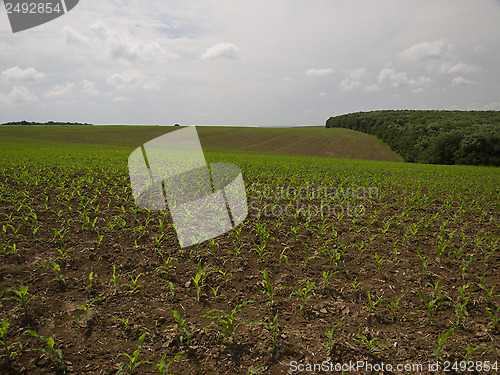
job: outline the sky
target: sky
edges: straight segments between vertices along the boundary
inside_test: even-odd
[[[4,8],[0,5],[0,123],[11,121],[72,121],[99,124],[222,125],[271,126],[323,125],[329,117],[346,113],[382,109],[423,109],[500,110],[500,0],[251,0],[151,0],[144,2],[125,0],[80,0],[79,4],[65,15],[40,26],[13,34]]]

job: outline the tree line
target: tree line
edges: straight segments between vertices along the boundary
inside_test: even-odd
[[[331,117],[326,122],[326,128],[345,128],[373,135],[379,138],[408,162],[413,162],[435,164],[458,164],[496,166],[500,166],[500,111],[396,110],[379,110],[381,111],[360,112]]]
[[[94,125],[92,124],[87,123],[67,122],[59,122],[49,121],[44,123],[38,122],[31,122],[23,120],[24,121],[11,122],[7,122],[0,125],[24,125],[28,126],[33,125]]]

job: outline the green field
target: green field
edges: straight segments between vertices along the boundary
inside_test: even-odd
[[[208,162],[231,162],[241,169],[247,192],[250,216],[237,228],[213,240],[181,250],[169,212],[142,211],[134,203],[126,163],[130,153],[144,142],[178,128],[89,126],[85,127],[0,127],[0,287],[1,295],[0,374],[63,374],[162,373],[162,362],[173,361],[166,374],[287,374],[293,363],[345,363],[363,361],[373,364],[391,363],[395,373],[415,373],[419,370],[395,371],[398,364],[424,364],[424,374],[430,362],[451,367],[455,361],[482,361],[498,368],[500,349],[500,168],[487,167],[406,164],[373,137],[346,130],[322,129],[197,128]]]

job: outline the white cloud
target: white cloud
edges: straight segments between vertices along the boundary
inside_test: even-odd
[[[19,85],[15,85],[12,90],[9,94],[5,95],[0,94],[0,100],[7,104],[20,104],[36,102],[38,101],[37,95],[32,92],[24,86]]]
[[[58,98],[65,97],[71,95],[76,88],[76,85],[73,83],[67,83],[64,85],[57,85],[55,86],[50,90],[44,93],[44,97],[49,98]]]
[[[445,67],[443,66],[445,72],[449,74],[466,74],[475,73],[479,71],[481,67],[471,65],[464,63],[458,63],[449,67]]]
[[[226,59],[238,59],[240,51],[238,47],[231,43],[219,43],[207,49],[200,57],[203,60]]]
[[[400,55],[403,59],[415,62],[420,62],[426,65],[428,70],[442,74],[464,74],[477,73],[480,69],[480,67],[461,62],[454,52],[455,46],[443,38],[433,42],[421,42],[401,52]]]
[[[95,87],[95,83],[90,81],[86,79],[84,79],[83,82],[83,91],[84,93],[92,96],[96,96],[101,95],[100,91]]]
[[[415,79],[411,79],[408,81],[408,85],[415,88],[427,87],[432,85],[435,84],[435,81],[430,78],[426,76],[420,76],[419,78]]]
[[[168,59],[177,57],[176,55],[168,51],[155,41],[145,41],[137,38],[131,35],[127,32],[120,32],[111,30],[99,20],[98,22],[90,26],[90,30],[97,38],[97,46],[100,53],[114,60],[123,59],[130,62],[136,62],[142,60],[150,61],[155,60],[167,61]]]
[[[360,81],[352,80],[348,78],[347,78],[340,82],[339,87],[340,87],[342,91],[352,91],[357,88],[361,85],[361,82]]]
[[[18,83],[22,83],[38,81],[42,80],[46,78],[46,74],[37,71],[35,68],[31,67],[26,69],[22,69],[18,66],[7,69],[2,72],[0,76],[2,81]]]
[[[366,76],[366,68],[357,68],[359,69],[354,69],[350,71],[349,76],[351,79],[355,80],[359,80]]]
[[[153,81],[144,74],[136,70],[129,70],[121,73],[114,73],[109,75],[106,81],[108,84],[113,86],[119,91],[149,90],[158,90],[159,86]]]
[[[461,76],[453,78],[451,85],[454,86],[462,86],[476,83],[474,81],[468,80]]]
[[[424,41],[416,44],[402,51],[400,54],[403,58],[411,61],[432,60],[438,60],[448,56],[453,48],[453,45],[444,39],[439,39],[441,40],[430,42]]]
[[[320,69],[310,68],[312,69],[307,70],[305,74],[308,77],[323,77],[331,75],[333,72],[333,70],[328,68],[324,68]]]
[[[319,95],[321,97],[323,97],[327,95],[328,94],[324,92],[320,92]]]
[[[377,85],[375,84],[371,84],[369,85],[362,90],[365,92],[374,92],[379,91],[382,89]]]
[[[117,97],[113,98],[113,102],[132,102],[132,100],[126,97],[120,96],[121,97]]]
[[[74,45],[80,47],[85,46],[89,43],[88,42],[87,38],[82,35],[72,28],[67,26],[63,28],[63,33],[64,39],[67,45]]]
[[[394,68],[383,68],[379,74],[378,78],[378,82],[381,84],[387,82],[391,85],[390,86],[395,88],[407,85],[408,83],[408,78],[406,73],[400,72],[396,72]]]

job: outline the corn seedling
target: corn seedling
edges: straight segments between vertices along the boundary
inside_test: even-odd
[[[427,264],[425,259],[422,254],[419,246],[417,246],[417,254],[419,258],[421,263],[422,269],[423,274],[426,275],[427,273]]]
[[[277,311],[273,319],[272,323],[263,322],[253,323],[263,325],[267,328],[270,334],[270,337],[265,340],[264,344],[271,340],[272,343],[273,353],[275,353],[277,346],[277,342],[279,335],[280,335],[284,332],[291,333],[288,331],[279,329],[279,324],[278,313]]]
[[[111,282],[114,286],[114,294],[116,294],[118,287],[117,283],[118,277],[116,274],[116,268],[114,265],[113,268],[112,278],[110,280],[110,284]]]
[[[64,283],[65,281],[61,273],[61,269],[59,264],[53,261],[51,261],[48,263],[41,266],[47,269],[53,271],[56,277],[55,278],[50,280],[49,282],[56,281]]]
[[[185,352],[183,351],[176,353],[174,357],[172,357],[168,362],[164,362],[166,361],[167,353],[167,349],[163,354],[160,360],[161,361],[157,363],[155,362],[149,362],[149,364],[153,365],[159,373],[161,375],[169,375],[167,372],[170,366],[183,355],[184,355]]]
[[[139,285],[137,285],[138,280],[141,275],[143,275],[143,273],[139,273],[135,278],[131,275],[129,275],[129,276],[131,280],[131,284],[124,284],[121,286],[127,286],[131,289],[130,292],[133,293],[137,292]]]
[[[347,286],[348,284],[350,290],[351,290],[355,293],[356,293],[360,290],[359,287],[362,283],[363,282],[357,282],[357,280],[358,276],[357,275],[352,283],[347,283]]]
[[[205,283],[204,282],[206,275],[206,267],[204,268],[201,267],[201,261],[199,261],[197,267],[197,272],[195,276],[190,278],[192,281],[196,289],[197,297],[197,301],[201,300],[200,299],[200,292]]]
[[[214,328],[222,333],[223,337],[223,342],[226,343],[234,342],[235,338],[235,331],[244,321],[236,323],[236,315],[242,310],[244,306],[256,301],[248,300],[234,307],[231,313],[229,314],[221,310],[215,309],[209,311],[201,317],[207,318],[215,322],[210,324],[206,328]]]
[[[376,251],[375,255],[374,253],[375,261],[374,265],[377,270],[378,273],[381,273],[381,267],[387,260],[383,257],[379,257],[378,253]]]
[[[484,346],[480,346],[474,347],[470,346],[470,344],[467,344],[466,351],[462,360],[459,365],[459,370],[463,372],[466,372],[467,367],[470,367],[470,361],[474,361],[476,359],[472,354],[476,351],[480,350],[485,351],[490,351],[497,357],[498,357],[497,353],[492,349]],[[480,362],[477,362],[476,365],[486,366],[486,361],[485,364],[484,364]],[[480,371],[484,369],[476,367],[476,371]],[[485,372],[490,370],[485,367],[484,368]],[[489,368],[494,370],[494,363],[493,366]],[[462,364],[462,363],[465,364],[465,369]]]
[[[7,333],[9,325],[10,325],[9,320],[4,314],[0,328],[0,344],[4,349],[4,353],[0,354],[0,358],[6,357],[9,362],[14,356],[18,354],[16,351],[13,351],[14,346],[18,346],[22,350],[22,346],[20,342],[16,342],[9,345],[7,339]]]
[[[495,311],[487,309],[485,311],[486,314],[490,317],[492,321],[492,325],[489,329],[494,332],[500,330],[500,307],[498,307]]]
[[[171,281],[167,281],[167,283],[169,286],[172,298],[174,298],[175,297],[174,286],[173,282]]]
[[[47,348],[37,349],[31,349],[33,350],[37,350],[41,351],[48,356],[53,364],[63,369],[65,368],[65,365],[62,350],[60,349],[55,349],[55,340],[51,337],[46,337],[39,335],[35,330],[29,330],[25,332],[45,342]]]
[[[89,320],[89,316],[91,312],[91,308],[96,302],[100,301],[104,297],[100,297],[96,299],[89,301],[88,300],[86,296],[83,304],[78,306],[83,310],[83,312],[77,319],[75,324],[79,324],[84,318],[87,323]]]
[[[377,342],[380,338],[374,338],[370,340],[364,335],[360,333],[358,333],[356,337],[360,340],[354,340],[359,344],[361,344],[367,348],[369,352],[373,355],[375,354],[384,353],[384,351],[388,349],[387,345]]]
[[[363,305],[363,309],[367,310],[367,311],[370,315],[375,312],[374,311],[375,307],[380,303],[384,303],[390,299],[388,298],[383,298],[385,299],[380,298],[374,301],[371,296],[370,292],[368,291],[367,290],[368,304],[364,306]]]
[[[263,241],[259,244],[255,244],[255,247],[250,250],[252,251],[256,251],[259,256],[259,260],[262,262],[265,255],[272,254],[271,252],[267,252],[265,251],[266,247],[266,241]]]
[[[89,274],[88,278],[89,282],[87,286],[87,290],[90,294],[92,288],[93,282],[93,268]]]
[[[188,346],[190,342],[191,336],[190,332],[186,326],[186,319],[182,319],[179,313],[175,310],[169,308],[168,310],[171,311],[172,314],[177,323],[176,325],[172,325],[167,327],[165,330],[172,328],[176,329],[179,335],[178,339],[179,347],[186,346]]]
[[[285,255],[286,250],[290,249],[288,248],[290,247],[286,247],[281,251],[279,259],[279,263],[281,263],[283,259],[287,265],[288,263],[288,259],[287,255]]]
[[[129,320],[130,316],[125,319],[119,318],[114,318],[113,320],[117,321],[122,323],[124,327],[124,332],[128,332],[130,328],[130,324]]]
[[[262,293],[268,296],[269,300],[268,304],[273,305],[274,303],[274,299],[275,293],[281,289],[283,289],[282,287],[274,288],[271,282],[267,269],[266,268],[263,272],[263,279],[262,281],[264,285],[264,290],[263,288]]]
[[[425,311],[428,317],[429,324],[430,323],[432,323],[432,315],[435,309],[443,305],[449,303],[445,301],[441,301],[447,296],[447,293],[442,294],[442,293],[436,295],[436,293],[431,297],[426,295],[424,292],[419,289],[418,292],[419,297],[421,298],[425,305],[427,309]]]
[[[474,255],[467,261],[464,259],[461,260],[461,267],[462,275],[462,279],[466,279],[464,278],[469,274],[466,272],[471,262],[475,259],[475,255]]]
[[[117,374],[123,374],[125,367],[132,371],[142,364],[150,364],[146,361],[139,361],[139,357],[141,353],[143,344],[146,336],[149,333],[144,333],[139,337],[138,342],[138,348],[134,351],[132,355],[125,353],[119,353],[116,357],[124,356],[130,361],[127,363],[122,363]]]
[[[487,299],[489,303],[489,304],[493,304],[493,298],[498,297],[500,297],[500,294],[494,295],[494,289],[496,288],[497,284],[496,282],[495,285],[494,285],[489,289],[481,285],[478,285],[486,292],[487,296]]]
[[[68,252],[73,249],[73,247],[67,248],[69,249],[64,250],[61,248],[60,248],[57,250],[60,255],[59,256],[56,260],[65,261],[67,257]]]
[[[330,283],[328,279],[333,275],[333,272],[329,271],[323,271],[322,275],[323,277],[323,287],[326,288]]]
[[[451,344],[446,343],[451,337],[452,336],[455,329],[455,327],[449,329],[448,330],[443,336],[438,338],[437,343],[437,345],[434,350],[434,357],[437,362],[442,363],[443,359],[441,353],[444,348],[451,345]]]
[[[404,292],[403,293],[399,298],[394,301],[388,299],[388,306],[390,309],[392,313],[392,318],[393,322],[398,322],[401,318],[402,313],[399,309],[399,305],[401,300],[408,292],[408,290]]]
[[[6,292],[13,292],[14,294],[15,295],[5,297],[1,300],[13,300],[18,302],[21,306],[20,306],[23,310],[26,315],[28,312],[28,303],[33,299],[37,297],[38,296],[27,297],[28,291],[28,286],[24,286],[21,284],[20,290],[16,290],[9,288],[3,291]]]
[[[345,318],[343,317],[339,319],[339,320],[331,330],[327,332],[328,341],[325,344],[325,350],[327,355],[330,355],[334,348],[339,338],[334,338],[334,334],[337,328],[343,320]]]
[[[258,373],[265,365],[266,364],[261,364],[261,365],[251,368],[249,368],[245,374],[246,375],[253,375]]]
[[[314,288],[315,282],[306,280],[306,285],[304,288],[296,290],[290,294],[290,300],[292,296],[296,294],[299,295],[300,299],[301,299],[301,303],[299,306],[302,311],[303,307],[304,309],[306,302],[312,297],[317,295],[313,293],[311,293],[313,288]]]

